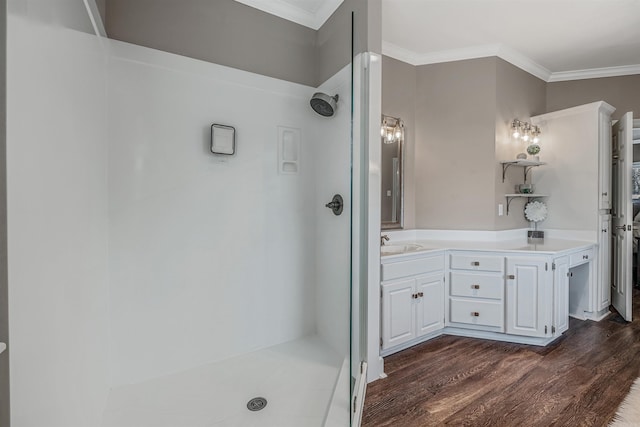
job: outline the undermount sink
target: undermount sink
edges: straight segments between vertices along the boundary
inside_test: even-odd
[[[381,246],[381,254],[384,255],[400,254],[403,253],[417,251],[423,249],[423,246],[418,244],[389,244]]]

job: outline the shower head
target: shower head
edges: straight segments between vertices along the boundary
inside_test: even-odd
[[[339,97],[337,94],[332,97],[326,94],[318,92],[311,97],[310,104],[314,111],[323,116],[328,117],[333,116],[337,108],[337,104]]]

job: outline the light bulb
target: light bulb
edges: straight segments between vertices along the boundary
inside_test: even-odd
[[[524,134],[522,138],[526,143],[529,139],[529,135],[527,134],[526,134],[525,135]]]
[[[388,132],[386,137],[387,139],[387,141],[391,142],[393,139],[393,134],[390,132]]]
[[[384,137],[385,135],[385,128],[383,125],[381,128],[381,136]]]
[[[536,144],[539,142],[539,137],[537,136],[536,135],[533,139],[533,143]]]
[[[395,138],[398,139],[401,137],[401,132],[398,128],[395,133]]]
[[[520,122],[516,119],[514,119],[511,125],[511,127],[513,131],[513,137],[517,139],[520,137]]]

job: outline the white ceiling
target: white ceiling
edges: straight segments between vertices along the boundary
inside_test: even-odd
[[[498,56],[546,81],[554,81],[633,74],[640,74],[640,0],[382,0],[382,53],[411,64],[418,65],[491,56]],[[314,29],[319,29],[344,0],[236,0],[245,4]]]
[[[345,0],[235,0],[239,2],[263,11],[311,28],[316,30],[320,28],[339,6]]]
[[[496,55],[547,81],[554,81],[628,74],[640,74],[640,0],[383,0],[383,54],[417,65]]]

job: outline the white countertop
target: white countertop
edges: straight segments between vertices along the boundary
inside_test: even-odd
[[[587,249],[596,245],[594,242],[556,239],[549,239],[545,238],[542,243],[533,244],[529,244],[526,239],[495,241],[474,241],[440,240],[390,241],[385,244],[386,246],[416,244],[421,246],[422,248],[399,253],[387,254],[381,254],[385,258],[401,256],[410,253],[418,253],[443,250],[474,250],[504,252],[529,252],[539,254],[551,254],[556,255],[565,252],[572,252],[580,250]]]

